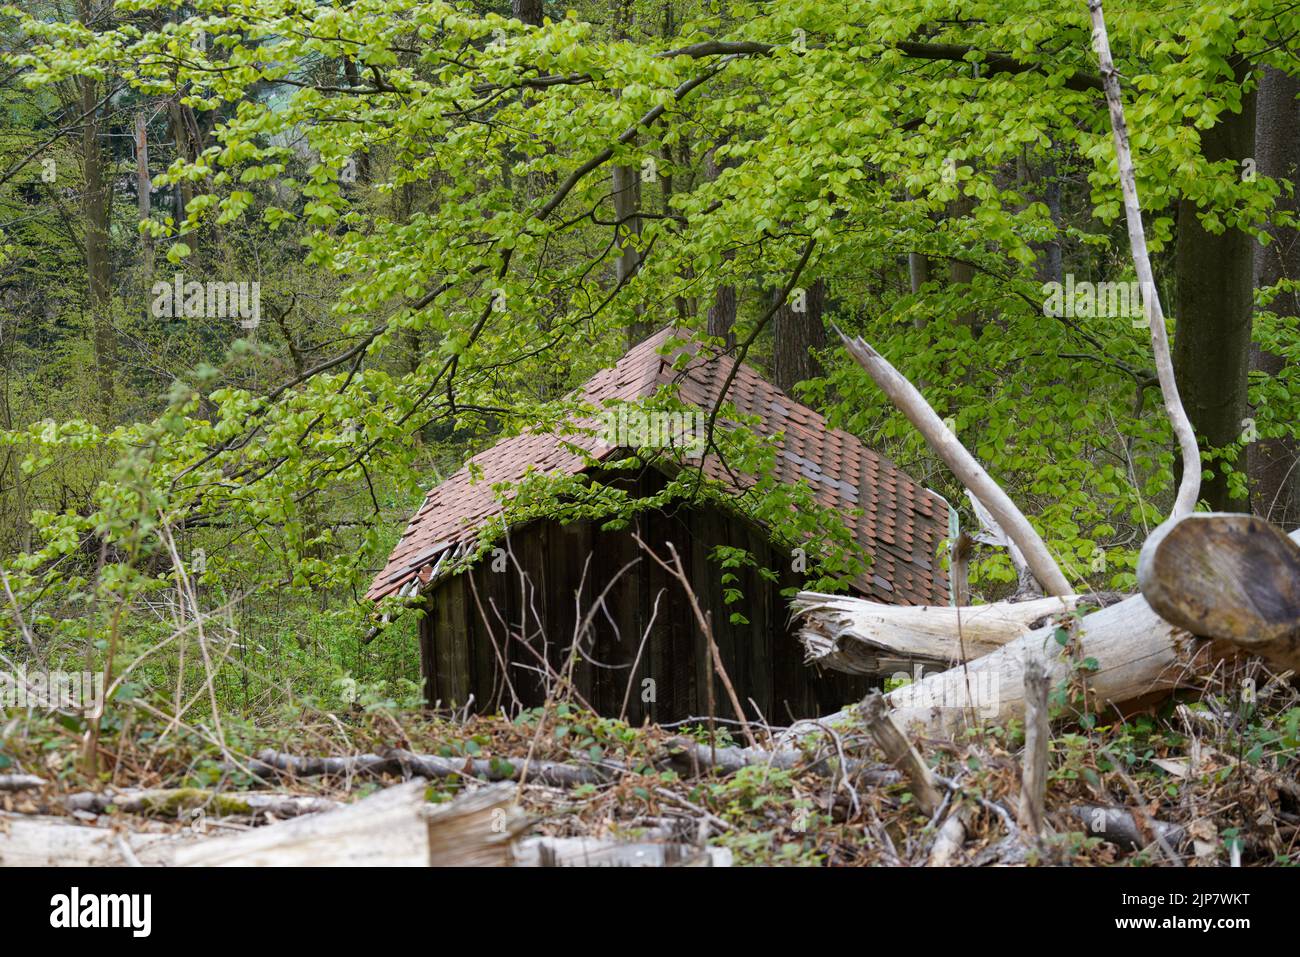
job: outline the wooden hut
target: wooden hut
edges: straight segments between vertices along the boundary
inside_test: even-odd
[[[613,473],[600,466],[629,452],[608,435],[575,436],[529,432],[501,440],[430,492],[367,594],[375,601],[397,593],[428,608],[420,626],[422,665],[429,702],[481,710],[536,706],[544,700],[543,674],[563,671],[576,636],[581,639],[571,678],[579,699],[604,715],[669,722],[707,713],[707,645],[683,588],[639,549],[633,531],[664,558],[673,542],[702,609],[709,614],[725,667],[743,704],[775,725],[833,710],[867,690],[867,679],[808,668],[791,630],[783,589],[803,584],[787,552],[745,515],[713,506],[683,504],[643,515],[626,531],[601,530],[600,522],[536,520],[510,529],[499,550],[468,569],[447,570],[475,547],[484,524],[503,513],[494,484],[518,482],[532,468],[551,474],[588,475],[651,495],[667,482],[662,464]],[[900,604],[948,603],[948,585],[936,556],[947,529],[947,504],[846,432],[828,428],[823,416],[785,395],[747,366],[696,348],[682,369],[665,354],[668,329],[631,349],[615,366],[594,376],[582,389],[594,406],[638,401],[675,382],[680,401],[711,410],[724,387],[739,413],[757,416],[768,435],[782,434],[776,470],[781,481],[807,484],[821,504],[841,511],[871,565],[852,587],[862,597]],[[736,569],[742,601],[726,604],[720,567],[709,557],[717,545],[743,546],[777,575],[774,583],[751,568]],[[733,487],[736,480],[710,456],[703,464],[707,475]],[[713,694],[719,716],[732,716],[720,683]],[[738,610],[746,622],[731,622]]]

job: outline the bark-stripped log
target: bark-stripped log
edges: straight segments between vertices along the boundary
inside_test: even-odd
[[[176,848],[194,840],[195,835],[187,830],[179,834],[132,832],[123,833],[111,828],[79,825],[64,818],[0,814],[0,867],[119,867],[129,863],[122,850],[122,842],[139,862],[145,866],[171,864]]]
[[[901,727],[919,724],[930,735],[954,734],[976,717],[985,722],[1001,724],[1024,715],[1023,669],[1026,655],[1042,655],[1053,686],[1070,677],[1078,661],[1096,660],[1097,670],[1078,673],[1087,685],[1091,706],[1116,706],[1154,692],[1170,690],[1186,683],[1187,676],[1216,662],[1257,655],[1282,668],[1293,668],[1293,640],[1285,638],[1266,644],[1200,639],[1160,617],[1140,594],[1082,617],[1074,637],[1074,658],[1056,641],[1054,624],[1041,627],[980,658],[897,689],[885,697]],[[786,733],[787,737],[817,732],[816,722],[798,722]],[[855,708],[820,718],[821,722],[844,721]],[[1299,529],[1290,536],[1293,542],[1300,541]]]
[[[570,838],[538,837],[517,842],[515,850],[515,865],[533,867],[678,867],[730,867],[732,862],[731,850],[721,848],[706,848],[677,843],[631,843],[582,837]]]
[[[1179,521],[1162,524],[1142,547],[1137,576],[1143,597],[1162,617],[1200,636],[1228,640],[1252,650],[1257,647],[1274,665],[1300,671],[1300,547],[1279,529],[1253,514],[1195,513]]]
[[[517,786],[511,782],[502,782],[461,796],[445,804],[422,807],[421,813],[427,825],[428,866],[513,866],[515,862],[512,846],[515,836],[527,826],[527,815],[516,805]]]
[[[174,863],[179,866],[429,866],[428,827],[420,812],[426,804],[426,784],[420,779],[392,787],[338,810],[261,827],[232,836],[215,838],[175,850]]]
[[[0,792],[13,792],[41,787],[46,783],[43,779],[33,775],[19,774],[0,775]]]
[[[949,664],[982,656],[1026,634],[1052,616],[1073,610],[1078,600],[1076,596],[1050,597],[1021,602],[1003,602],[967,607],[889,605],[837,595],[801,592],[792,603],[792,612],[800,622],[799,637],[803,645],[807,662],[840,671],[863,674],[879,674],[910,662]]]

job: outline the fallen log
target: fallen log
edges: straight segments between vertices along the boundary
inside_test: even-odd
[[[1024,716],[1024,664],[1027,655],[1042,657],[1052,686],[1073,677],[1084,683],[1094,708],[1118,706],[1155,692],[1168,691],[1187,684],[1188,675],[1207,669],[1216,661],[1235,661],[1254,654],[1284,666],[1292,653],[1292,640],[1284,637],[1271,643],[1222,641],[1198,638],[1158,615],[1140,594],[1081,617],[1075,623],[1069,649],[1059,644],[1056,625],[1043,626],[973,661],[926,677],[891,692],[885,697],[901,727],[919,726],[929,736],[951,735],[976,720],[1000,724]],[[816,732],[815,722],[798,722],[785,733],[787,738]],[[856,707],[819,720],[843,723]],[[1300,541],[1300,529],[1289,537]],[[1097,667],[1081,667],[1085,661]]]
[[[796,748],[780,748],[769,751],[757,748],[725,747],[716,748],[685,738],[674,738],[667,742],[669,765],[684,775],[693,776],[702,771],[713,770],[724,776],[733,774],[747,767],[768,766],[783,770],[803,769],[821,775],[831,775],[839,771],[846,777],[867,785],[886,786],[897,782],[900,778],[899,772],[884,766],[852,758],[846,759],[843,769],[829,757],[811,761],[806,753]]]
[[[851,673],[880,675],[914,663],[949,664],[980,657],[1022,636],[1054,615],[1072,610],[1078,602],[1077,596],[1049,597],[1020,602],[1001,602],[967,607],[890,605],[838,595],[801,591],[792,603],[792,613],[800,623],[798,636],[803,645],[807,663]]]
[[[173,862],[178,866],[427,866],[429,862],[428,827],[420,811],[426,803],[426,783],[416,779],[385,790],[337,810],[260,827],[235,835],[214,838],[176,849]]]
[[[900,725],[906,728],[919,724],[929,736],[948,736],[979,720],[1001,724],[1024,715],[1023,664],[1027,653],[1042,655],[1052,685],[1067,679],[1074,671],[1074,661],[1056,640],[1056,626],[1049,625],[1034,631],[981,658],[893,690],[886,697]],[[1094,659],[1099,667],[1085,676],[1092,699],[1101,704],[1119,704],[1155,691],[1171,689],[1183,682],[1188,667],[1205,646],[1156,615],[1139,595],[1082,618],[1077,639],[1079,660]],[[815,725],[798,721],[789,733],[804,734],[815,730]],[[822,720],[844,720],[846,711]]]
[[[1256,652],[1280,668],[1300,670],[1300,545],[1264,519],[1248,514],[1195,513],[1161,526],[1144,543],[1138,563],[1138,582],[1142,595],[1161,617],[1197,635],[1230,641]]]
[[[194,788],[173,789],[137,789],[101,792],[80,792],[67,796],[63,802],[67,810],[102,814],[116,811],[126,813],[178,817],[197,811],[216,817],[238,816],[286,818],[333,810],[343,806],[340,802],[322,797],[245,792],[216,792]]]
[[[516,800],[517,788],[513,783],[503,782],[463,795],[447,803],[422,807],[421,813],[427,828],[428,866],[514,866],[516,860],[512,845],[515,837],[527,824],[526,815],[518,808]]]
[[[247,830],[229,837],[201,838],[193,829],[164,833],[78,825],[64,819],[0,814],[0,866],[360,866],[510,866],[516,862],[510,845],[526,823],[523,813],[514,808],[515,785],[508,783],[482,788],[439,806],[426,801],[426,783],[418,778],[345,806],[329,801],[330,810]],[[263,795],[283,801],[284,796]]]
[[[0,814],[0,867],[119,867],[131,863],[128,854],[145,866],[171,864],[175,849],[194,840],[194,835],[188,830],[178,834],[135,831],[123,832],[112,828],[87,826],[71,823],[67,819],[41,816]]]
[[[729,849],[700,847],[678,843],[631,843],[582,837],[570,838],[537,837],[518,842],[515,851],[515,866],[542,867],[565,867],[584,866],[607,867],[730,867],[733,855]]]
[[[262,751],[248,766],[261,777],[288,775],[295,777],[405,775],[416,775],[427,778],[467,777],[493,782],[519,779],[525,764],[523,757],[473,758],[418,754],[396,748],[382,755],[373,754],[321,757],[303,757],[270,750]],[[599,765],[581,765],[544,761],[532,761],[528,766],[528,781],[559,787],[571,787],[608,781],[619,767],[610,762]]]
[[[0,775],[0,792],[15,792],[23,790],[39,788],[46,783],[42,778],[33,775],[17,774]]]
[[[1145,827],[1139,823],[1132,809],[1125,807],[1108,807],[1089,805],[1078,805],[1070,808],[1070,814],[1082,823],[1089,834],[1099,837],[1126,849],[1140,849],[1156,843],[1161,839],[1171,848],[1175,849],[1186,839],[1186,832],[1183,826],[1147,819]]]

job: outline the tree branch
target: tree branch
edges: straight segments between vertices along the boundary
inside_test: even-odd
[[[1201,477],[1200,453],[1193,428],[1183,406],[1178,392],[1162,309],[1148,254],[1118,77],[1111,55],[1101,0],[1087,0],[1093,26],[1093,42],[1098,54],[1112,126],[1131,249],[1151,338],[1157,374],[1164,399],[1165,407],[1182,453],[1183,471],[1176,499],[1169,517],[1170,522],[1194,511],[1199,496]]]

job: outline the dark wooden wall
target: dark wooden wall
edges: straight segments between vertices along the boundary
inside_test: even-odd
[[[602,715],[619,716],[627,693],[627,720],[665,722],[707,714],[706,646],[681,585],[640,550],[628,531],[602,531],[597,522],[535,522],[511,533],[505,571],[493,571],[491,558],[434,588],[420,634],[423,669],[429,702],[460,707],[474,694],[474,711],[543,704],[545,687],[535,672],[542,651],[558,671],[569,652],[579,620],[590,613],[597,598],[627,563],[641,559],[616,580],[605,596],[605,611],[596,610],[584,649],[602,668],[580,656],[573,675],[578,692]],[[827,713],[862,697],[872,685],[869,679],[813,669],[803,663],[801,647],[788,626],[788,608],[780,589],[802,584],[785,553],[772,547],[759,527],[739,517],[714,509],[683,508],[641,516],[635,527],[645,541],[666,559],[670,540],[683,560],[702,608],[710,613],[721,656],[750,720],[755,717],[750,697],[771,725]],[[722,568],[708,556],[718,544],[744,547],[780,576],[778,584],[766,581],[753,568],[736,569],[743,598],[729,607],[723,600]],[[715,676],[716,715],[735,718],[722,684]],[[642,702],[642,679],[654,679],[655,701]],[[635,676],[629,667],[653,618]],[[501,661],[507,663],[513,698],[502,677]],[[749,623],[731,624],[730,615],[738,610]],[[521,644],[522,633],[536,653]]]

